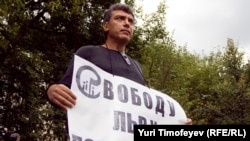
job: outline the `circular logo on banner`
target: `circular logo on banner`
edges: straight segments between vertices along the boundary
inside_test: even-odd
[[[77,70],[76,77],[76,82],[78,87],[81,92],[81,93],[90,98],[98,98],[100,96],[100,92],[96,92],[95,88],[100,85],[101,81],[101,79],[97,72],[92,67],[88,66],[82,66]],[[84,73],[85,72],[87,73]]]

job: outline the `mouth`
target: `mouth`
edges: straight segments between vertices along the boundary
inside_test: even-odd
[[[122,28],[121,32],[126,34],[129,35],[132,33],[128,30],[124,29],[123,30]]]

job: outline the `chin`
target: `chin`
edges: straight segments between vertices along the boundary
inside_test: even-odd
[[[131,37],[125,36],[121,37],[120,36],[120,40],[127,42],[129,42],[131,39]]]

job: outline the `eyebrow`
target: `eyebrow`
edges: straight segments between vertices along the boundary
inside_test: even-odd
[[[127,16],[122,14],[118,14],[113,17],[116,18],[120,17],[124,18],[128,17],[129,20],[133,22],[134,22],[135,19],[132,17],[132,18],[129,16]]]

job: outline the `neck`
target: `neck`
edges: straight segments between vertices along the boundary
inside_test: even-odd
[[[105,44],[103,46],[109,49],[117,51],[124,53],[125,53],[126,43],[114,41],[109,39],[110,40],[106,40]]]

